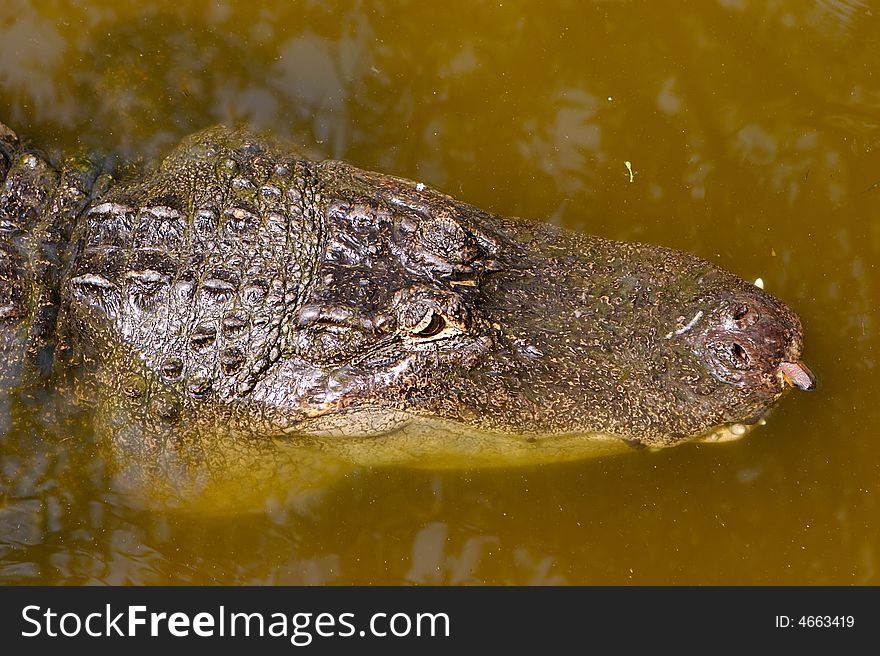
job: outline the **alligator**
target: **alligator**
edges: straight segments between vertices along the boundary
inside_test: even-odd
[[[112,170],[100,162],[74,157],[52,162],[0,123],[0,384],[3,391],[48,383],[65,387],[77,402],[93,409],[95,425],[119,459],[145,479],[161,475],[177,484],[195,470],[206,480],[243,461],[245,476],[270,476],[288,460],[277,455],[291,449],[356,464],[404,463],[425,466],[481,466],[566,460],[639,447],[655,449],[693,441],[726,441],[743,436],[789,388],[812,389],[816,380],[802,360],[802,326],[795,313],[772,295],[692,254],[650,245],[607,240],[530,220],[493,215],[417,182],[357,168],[343,161],[315,159],[276,139],[239,128],[213,127],[186,138],[159,163]]]

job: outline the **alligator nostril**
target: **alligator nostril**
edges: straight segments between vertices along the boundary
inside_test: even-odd
[[[750,358],[747,352],[744,347],[737,343],[733,343],[731,350],[734,357],[739,364],[743,366],[748,366],[750,363]]]

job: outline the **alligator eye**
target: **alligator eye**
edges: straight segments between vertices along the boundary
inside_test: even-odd
[[[431,310],[430,309],[419,324],[413,328],[412,333],[417,336],[422,337],[431,337],[437,335],[446,328],[446,321],[443,316]]]
[[[751,361],[746,349],[737,343],[733,343],[730,350],[735,365],[739,368],[745,368],[749,366]]]
[[[470,320],[467,308],[458,294],[418,285],[412,287],[400,289],[394,295],[392,306],[396,320],[396,330],[408,337],[425,340],[432,338],[437,340],[457,335],[469,330]]]

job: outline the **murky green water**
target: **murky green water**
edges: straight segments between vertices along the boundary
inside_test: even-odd
[[[0,418],[0,581],[10,583],[740,583],[879,584],[880,569],[880,397],[878,358],[880,310],[880,4],[854,0],[478,3],[389,2],[158,2],[94,2],[6,0],[0,6],[0,119],[51,152],[76,148],[154,157],[189,132],[217,122],[244,122],[314,146],[330,157],[424,181],[493,212],[542,218],[613,238],[653,242],[695,252],[748,279],[763,278],[767,289],[796,308],[806,325],[806,360],[821,379],[819,391],[789,396],[765,426],[737,444],[697,446],[543,467],[482,471],[358,470],[306,501],[254,514],[215,517],[133,508],[108,488],[106,464],[93,456],[84,423],[49,393],[18,402]]]

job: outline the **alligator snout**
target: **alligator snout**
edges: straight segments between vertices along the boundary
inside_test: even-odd
[[[775,397],[788,385],[805,390],[813,389],[816,383],[814,375],[801,360],[803,342],[801,321],[786,305],[756,287],[736,290],[725,289],[716,295],[720,298],[710,299],[704,320],[698,320],[681,333],[704,362],[709,373],[720,381],[754,393]]]

